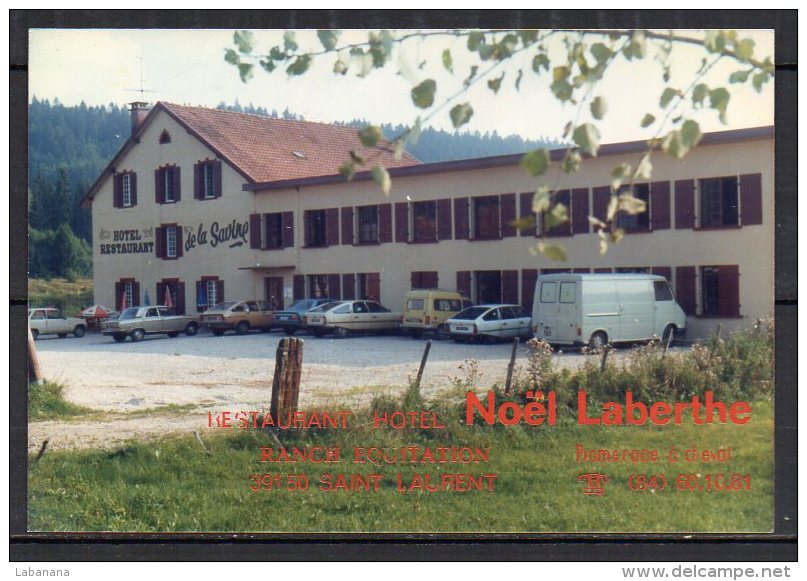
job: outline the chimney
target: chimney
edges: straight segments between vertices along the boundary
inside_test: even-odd
[[[146,102],[133,102],[129,104],[130,108],[131,124],[131,133],[133,136],[142,124],[148,113],[149,109],[149,104]]]

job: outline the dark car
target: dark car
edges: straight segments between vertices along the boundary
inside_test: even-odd
[[[323,304],[334,301],[334,299],[326,298],[310,298],[296,301],[293,305],[286,310],[275,312],[272,327],[274,328],[278,327],[282,328],[287,335],[293,335],[299,330],[303,328],[303,315],[315,308]]]

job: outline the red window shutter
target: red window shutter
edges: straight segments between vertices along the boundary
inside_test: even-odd
[[[294,212],[292,211],[282,212],[282,243],[284,248],[289,248],[294,247]]]
[[[370,300],[381,301],[380,288],[380,273],[367,273],[367,299]]]
[[[718,315],[724,317],[740,317],[739,286],[739,271],[737,265],[722,265],[718,267],[719,292],[718,295]]]
[[[155,304],[159,305],[164,304],[165,290],[165,282],[157,282],[156,285]]]
[[[159,204],[163,204],[165,201],[165,191],[163,175],[163,169],[155,169],[155,203]]]
[[[326,244],[330,246],[339,245],[339,212],[338,208],[331,208],[326,210]]]
[[[140,283],[136,281],[132,281],[132,306],[140,306]]]
[[[216,280],[215,284],[216,286],[216,297],[217,303],[225,302],[224,285],[224,280]]]
[[[339,274],[328,274],[328,294],[329,298],[337,299],[338,300],[342,298],[341,291],[341,278]]]
[[[594,187],[593,190],[593,216],[603,222],[607,222],[607,211],[611,196],[610,186]],[[606,226],[605,231],[610,231],[610,226]]]
[[[177,224],[176,229],[176,257],[178,258],[183,256],[183,227]]]
[[[462,295],[470,298],[471,294],[471,271],[458,271],[456,275],[457,283],[457,291]]]
[[[305,277],[302,275],[293,275],[293,299],[296,301],[305,299]]]
[[[520,217],[521,221],[531,218],[533,221],[532,225],[526,228],[521,228],[521,235],[534,237],[537,233],[535,222],[535,215],[532,210],[532,204],[534,193],[532,192],[524,192],[519,195]]]
[[[455,230],[454,237],[457,240],[470,239],[469,218],[469,198],[456,198],[453,200],[454,220],[454,226]]]
[[[695,181],[691,180],[680,180],[675,182],[675,229],[689,229],[694,228],[695,223],[694,219],[695,201]]]
[[[696,268],[693,266],[678,266],[675,271],[676,285],[676,299],[678,303],[684,311],[686,315],[691,316],[696,315],[696,307],[697,303],[696,294]]]
[[[214,197],[221,197],[223,193],[222,174],[222,165],[220,161],[216,161],[213,167],[214,187],[215,188]]]
[[[652,268],[652,274],[656,275],[663,276],[668,280],[666,281],[672,281],[672,268],[665,266],[658,266]]]
[[[113,207],[117,208],[121,208],[123,206],[122,197],[122,175],[115,173],[113,176]]]
[[[173,170],[173,177],[174,193],[175,201],[178,202],[181,200],[181,186],[180,167],[174,165]]]
[[[181,281],[176,283],[175,287],[176,291],[176,297],[175,312],[180,315],[186,314],[186,307],[185,286],[184,282]]]
[[[137,203],[137,174],[133,172],[129,175],[131,175],[130,181],[131,185],[131,205],[136,207]]]
[[[763,223],[762,218],[762,203],[761,174],[749,174],[740,176],[740,192],[741,200],[742,226],[753,225],[759,225]]]
[[[355,275],[352,273],[343,273],[342,276],[342,300],[355,300]]]
[[[410,284],[411,290],[416,290],[422,288],[422,272],[418,271],[413,271],[410,275]]]
[[[613,269],[609,267],[602,267],[600,268],[594,268],[593,271],[595,273],[612,273]]]
[[[261,249],[261,215],[256,213],[250,214],[249,225],[249,229],[250,249]]]
[[[352,245],[354,242],[354,230],[353,211],[353,207],[341,207],[341,244],[346,245]]]
[[[115,307],[115,311],[121,311],[122,305],[123,282],[115,282],[114,285]]]
[[[203,189],[203,165],[200,163],[196,163],[194,166],[194,199],[200,200],[204,198]]]
[[[379,243],[392,243],[392,204],[381,204],[378,209],[379,219]]]
[[[437,289],[439,276],[437,271],[415,271],[411,273],[411,286],[412,290],[419,289]]]
[[[519,290],[518,285],[518,270],[505,270],[501,272],[502,295],[502,302],[510,304],[518,304],[518,294]]]
[[[650,207],[651,229],[658,230],[670,229],[670,181],[662,181],[660,182],[652,182],[650,190]]]
[[[572,271],[574,273],[586,274],[591,273],[591,269],[589,268],[573,268]]]
[[[534,294],[538,275],[537,269],[522,269],[521,274],[521,305],[531,311],[533,303]]]
[[[436,202],[437,220],[437,230],[438,240],[452,240],[452,224],[451,203],[451,199],[441,199]]]
[[[408,202],[395,203],[395,242],[404,242],[404,243],[409,241]]]
[[[570,213],[571,217],[571,226],[573,234],[582,234],[590,232],[589,211],[589,192],[588,188],[576,188],[572,190],[572,197],[571,201],[572,205]]]
[[[513,223],[516,219],[516,193],[507,193],[500,196],[501,237],[512,237],[516,235],[516,229]]]
[[[562,204],[566,207],[570,219],[562,224],[559,224],[553,227],[546,232],[547,236],[570,236],[572,232],[571,218],[573,220],[571,202],[571,190],[558,190],[553,197],[553,204]]]
[[[155,253],[157,258],[165,259],[166,255],[166,243],[165,228],[161,227],[155,227]]]

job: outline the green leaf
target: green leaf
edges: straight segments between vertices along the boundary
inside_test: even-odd
[[[241,81],[245,83],[252,78],[254,74],[253,71],[254,65],[247,63],[239,63],[238,66],[239,73]]]
[[[309,55],[305,54],[297,57],[293,63],[288,67],[287,66],[286,72],[290,75],[301,75],[305,73],[308,69],[311,63],[312,57]]]
[[[585,123],[576,127],[573,133],[572,138],[574,142],[583,152],[587,153],[593,157],[596,157],[599,146],[600,135],[598,130],[593,124]]]
[[[613,168],[611,175],[611,190],[615,192],[619,189],[626,178],[630,177],[632,170],[631,166],[625,162]]]
[[[514,85],[517,92],[520,88],[521,81],[523,76],[523,70],[519,69],[516,80]]]
[[[681,135],[682,143],[689,148],[695,147],[700,142],[702,135],[699,125],[695,120],[688,120],[683,123],[681,130]]]
[[[702,135],[698,124],[692,120],[686,120],[680,130],[675,130],[671,131],[663,137],[660,146],[663,151],[669,155],[680,159],[684,157],[689,151],[693,147],[700,141]]]
[[[548,72],[550,65],[550,60],[548,56],[544,53],[540,53],[535,55],[532,61],[532,68],[535,73],[540,73],[542,69]]]
[[[467,47],[471,51],[477,51],[479,47],[485,42],[485,36],[483,32],[477,31],[471,31],[468,37]]]
[[[352,181],[355,175],[356,171],[356,166],[354,162],[349,161],[345,161],[340,165],[339,169],[339,173],[347,179],[347,181]]]
[[[539,214],[547,210],[551,204],[551,200],[547,186],[541,186],[534,195],[532,203],[532,212],[535,214]]]
[[[704,40],[704,44],[709,52],[721,52],[725,50],[726,42],[725,32],[721,30],[707,30]]]
[[[617,196],[613,195],[610,198],[606,214],[606,221],[612,221],[614,218],[618,209],[619,204]]]
[[[630,41],[622,51],[625,57],[629,60],[645,58],[645,36],[643,32],[639,31],[635,31],[632,36]]]
[[[619,210],[631,215],[635,215],[646,211],[646,203],[642,200],[633,196],[633,192],[627,192],[619,195]]]
[[[598,63],[602,64],[608,61],[612,57],[613,53],[605,44],[601,43],[596,43],[591,46],[590,51]]]
[[[359,132],[359,138],[361,143],[367,147],[374,147],[383,137],[382,131],[380,127],[372,125],[369,125],[360,131]]]
[[[730,93],[725,88],[722,87],[709,91],[710,106],[719,112],[719,116],[722,123],[727,123],[726,112],[727,114],[727,109],[730,98]]]
[[[494,55],[495,51],[495,45],[481,44],[478,49],[478,53],[481,60],[486,61],[490,59]]]
[[[567,153],[562,162],[561,168],[564,173],[568,173],[575,172],[579,170],[582,158],[578,150],[572,150]]]
[[[561,79],[553,82],[550,86],[550,88],[555,96],[562,102],[570,100],[573,94],[574,88],[567,80]]]
[[[338,41],[339,36],[342,32],[338,30],[318,30],[317,35],[322,45],[326,51],[331,51],[335,49]]]
[[[644,154],[633,175],[634,179],[649,180],[652,175],[652,171],[651,154],[648,150],[648,152]]]
[[[450,117],[452,121],[454,128],[458,128],[469,122],[473,114],[473,109],[469,103],[462,103],[464,104],[459,104],[453,107],[450,112]]]
[[[411,90],[411,97],[414,104],[418,107],[423,109],[428,108],[433,105],[436,88],[436,82],[430,78],[422,82]]]
[[[659,105],[662,109],[667,107],[672,100],[676,97],[680,97],[682,94],[680,90],[674,89],[670,87],[666,87],[663,92],[659,101]]]
[[[339,59],[334,63],[333,72],[336,74],[345,75],[348,70],[348,66],[345,62]]]
[[[469,76],[465,79],[463,83],[465,87],[468,87],[476,75],[478,70],[478,66],[477,65],[473,65],[470,69]]]
[[[747,81],[750,75],[751,71],[736,71],[731,74],[729,78],[729,83],[735,84],[738,83],[743,83]]]
[[[356,150],[350,150],[349,154],[353,163],[359,165],[363,165],[365,162],[364,158],[359,155],[354,151]]]
[[[250,54],[253,49],[253,33],[250,31],[243,30],[245,31],[236,31],[233,36],[233,41],[234,43],[242,54]]]
[[[278,46],[275,46],[270,49],[269,57],[273,60],[280,61],[286,60],[287,56],[285,52],[281,51]]]
[[[450,49],[444,49],[442,53],[442,62],[445,69],[449,72],[453,74],[453,61]]]
[[[492,90],[495,94],[499,91],[502,82],[505,75],[503,72],[498,78],[494,79],[488,79],[487,84],[488,88]]]
[[[276,66],[272,60],[270,59],[263,59],[259,61],[259,63],[264,70],[268,73],[272,73],[275,70]]]
[[[553,80],[558,81],[568,79],[571,73],[569,68],[566,66],[558,66],[553,68]]]
[[[640,124],[642,128],[646,128],[653,124],[654,123],[656,119],[654,115],[647,113],[643,118]]]
[[[752,84],[754,88],[757,92],[761,92],[763,85],[769,81],[771,76],[765,72],[760,72],[753,75]]]
[[[537,41],[539,32],[536,30],[521,30],[517,33],[520,38],[524,47]]]
[[[700,83],[693,88],[692,97],[693,104],[697,106],[701,106],[709,92],[708,86],[702,83]]]
[[[738,57],[742,60],[748,60],[754,57],[753,55],[755,44],[754,40],[750,38],[746,38],[736,43],[735,50]]]
[[[566,261],[567,257],[565,251],[561,246],[549,244],[541,241],[537,245],[537,251],[548,259],[555,261]]]
[[[590,107],[592,115],[595,119],[599,120],[603,119],[607,111],[607,104],[604,98],[600,96],[598,96],[591,102]]]
[[[539,176],[546,172],[550,161],[548,151],[545,149],[538,149],[533,151],[528,152],[523,155],[520,161],[520,166],[533,176]]]
[[[295,32],[290,30],[289,30],[284,33],[284,47],[287,52],[294,52],[299,48],[296,42],[295,37]]]
[[[232,65],[236,65],[240,63],[240,58],[236,52],[232,49],[227,48],[225,51],[225,61]]]
[[[371,171],[373,179],[380,187],[385,196],[390,194],[392,182],[388,172],[383,166],[378,165],[373,167]]]
[[[625,230],[621,228],[615,228],[610,234],[611,241],[614,243],[619,243],[625,234]]]

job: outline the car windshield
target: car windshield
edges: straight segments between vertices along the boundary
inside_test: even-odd
[[[491,309],[487,307],[472,307],[464,310],[460,312],[452,317],[453,319],[472,320],[476,319]]]
[[[221,312],[226,311],[232,307],[237,303],[235,302],[223,302],[217,304],[206,311],[209,312]]]
[[[120,315],[118,319],[121,320],[133,319],[137,316],[138,308],[128,308],[123,311]]]
[[[317,300],[308,299],[304,300],[300,300],[294,303],[288,310],[293,312],[302,313],[306,312],[310,310],[316,306]]]
[[[315,313],[325,312],[343,303],[340,301],[333,301],[321,305],[311,310],[310,312]]]

